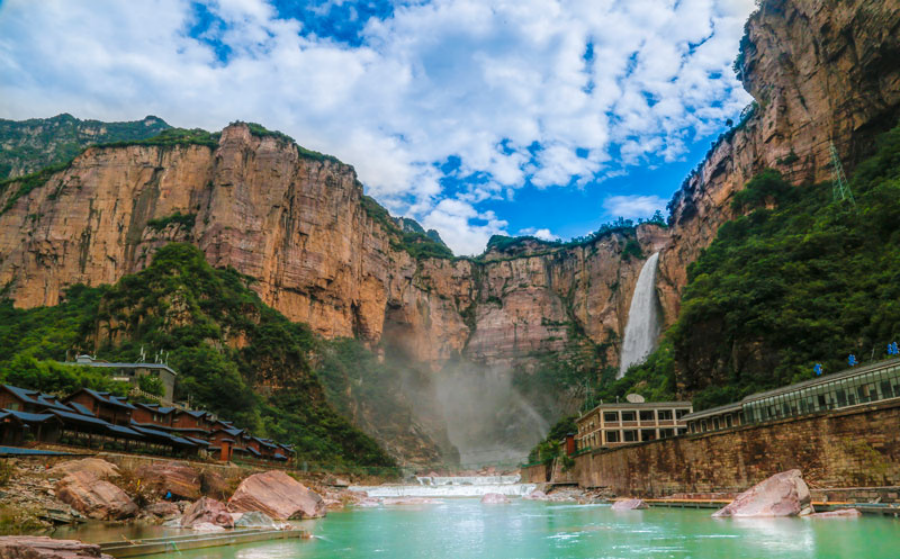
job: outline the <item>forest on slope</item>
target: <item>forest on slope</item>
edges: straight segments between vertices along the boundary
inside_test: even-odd
[[[261,302],[248,285],[253,281],[231,269],[213,269],[195,246],[174,242],[160,249],[147,269],[119,280],[115,285],[95,287],[71,286],[58,306],[17,309],[9,299],[0,302],[0,345],[6,350],[0,363],[0,381],[64,395],[82,386],[122,392],[126,389],[85,367],[64,366],[57,362],[78,352],[95,353],[106,360],[137,361],[142,351],[165,354],[168,364],[180,373],[176,387],[176,400],[188,400],[192,407],[208,410],[256,434],[296,445],[299,459],[333,467],[392,467],[395,461],[373,440],[340,415],[328,404],[317,367],[336,374],[329,362],[338,359],[329,342],[321,340],[302,324],[294,323]]]

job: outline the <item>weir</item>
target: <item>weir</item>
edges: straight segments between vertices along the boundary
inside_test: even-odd
[[[620,368],[616,379],[622,378],[625,373],[631,365],[643,362],[654,349],[656,345],[660,330],[655,282],[659,252],[650,256],[641,269],[630,304],[629,312],[620,359]]]
[[[450,477],[416,477],[418,484],[402,485],[363,486],[351,487],[350,490],[364,492],[371,497],[479,497],[489,493],[495,493],[510,496],[525,496],[535,490],[538,485],[520,482],[520,475],[505,475],[503,476],[472,476]]]

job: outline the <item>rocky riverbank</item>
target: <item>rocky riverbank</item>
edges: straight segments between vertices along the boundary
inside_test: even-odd
[[[347,490],[349,481],[332,477],[295,478],[283,471],[247,472],[226,479],[213,469],[199,468],[184,462],[166,461],[127,470],[99,457],[65,461],[32,459],[8,460],[9,478],[0,490],[0,535],[38,534],[56,525],[98,520],[127,523],[155,524],[178,521],[180,526],[193,528],[200,523],[181,523],[184,517],[192,515],[210,524],[228,528],[235,526],[242,516],[251,515],[254,523],[270,526],[281,520],[324,516],[327,511],[362,502],[366,495]],[[203,515],[212,509],[227,514],[218,518]],[[198,530],[210,530],[203,526]]]

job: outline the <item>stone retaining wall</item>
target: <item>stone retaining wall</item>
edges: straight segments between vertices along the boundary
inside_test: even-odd
[[[813,490],[833,499],[865,493],[839,490],[879,487],[895,488],[883,498],[898,494],[899,476],[899,399],[892,399],[878,403],[731,429],[709,434],[693,435],[586,453],[575,458],[574,475],[582,487],[606,487],[615,493],[653,497],[684,493],[740,492],[775,473],[794,468],[800,469]],[[544,467],[534,467],[522,470],[523,481],[544,482]]]

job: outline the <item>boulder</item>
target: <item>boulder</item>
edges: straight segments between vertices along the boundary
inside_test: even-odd
[[[162,518],[167,519],[180,515],[181,511],[179,507],[176,503],[168,502],[160,502],[144,507],[143,512],[147,514]]]
[[[60,479],[77,472],[87,472],[93,474],[99,479],[106,480],[120,476],[120,471],[117,465],[99,458],[84,458],[86,459],[63,461],[47,471],[48,476]]]
[[[522,498],[526,500],[545,501],[549,501],[549,497],[541,490],[535,490],[528,494]]]
[[[381,501],[379,499],[371,497],[367,497],[358,501],[355,505],[359,507],[377,507],[381,505]]]
[[[56,487],[56,493],[58,498],[83,514],[96,519],[113,520],[120,519],[134,515],[138,510],[137,506],[122,489],[88,471],[76,471],[57,482]]]
[[[382,500],[382,504],[388,506],[422,505],[437,504],[442,504],[442,501],[426,497],[399,497],[385,498]]]
[[[847,509],[842,509],[818,513],[813,513],[808,517],[815,518],[856,518],[862,515],[860,511],[854,508],[845,508]]]
[[[76,540],[58,540],[43,536],[1,536],[0,541],[0,558],[17,559],[35,558],[48,559],[113,558],[102,553],[99,545],[86,543]]]
[[[207,533],[222,532],[227,530],[222,526],[207,522],[201,522],[193,525],[189,528],[198,532]]]
[[[180,526],[184,528],[190,528],[194,529],[198,524],[212,524],[227,528],[234,527],[234,521],[226,505],[214,499],[206,497],[202,497],[186,509],[180,520]]]
[[[227,500],[231,492],[231,490],[228,483],[222,475],[210,469],[204,469],[200,474],[200,485],[202,494],[211,497],[221,500]]]
[[[648,509],[648,506],[642,499],[625,499],[616,501],[611,508],[614,511],[628,511],[640,509]]]
[[[288,523],[277,522],[270,517],[263,513],[254,511],[242,514],[235,522],[235,528],[249,528],[271,530],[283,530],[291,527]]]
[[[502,494],[496,493],[486,493],[481,499],[481,504],[508,504],[512,501],[506,496]]]
[[[325,516],[327,509],[324,500],[317,494],[282,471],[269,471],[251,476],[242,481],[228,503],[232,511],[241,512],[260,511],[275,519],[284,520],[294,518],[309,518]]]
[[[166,496],[174,498],[184,498],[190,500],[197,500],[201,495],[201,481],[200,474],[197,470],[183,462],[171,461],[146,465],[137,469],[136,476],[159,496]]]
[[[802,478],[800,470],[794,469],[774,475],[739,495],[728,505],[714,513],[713,517],[772,517],[806,515],[813,513],[809,488]]]

